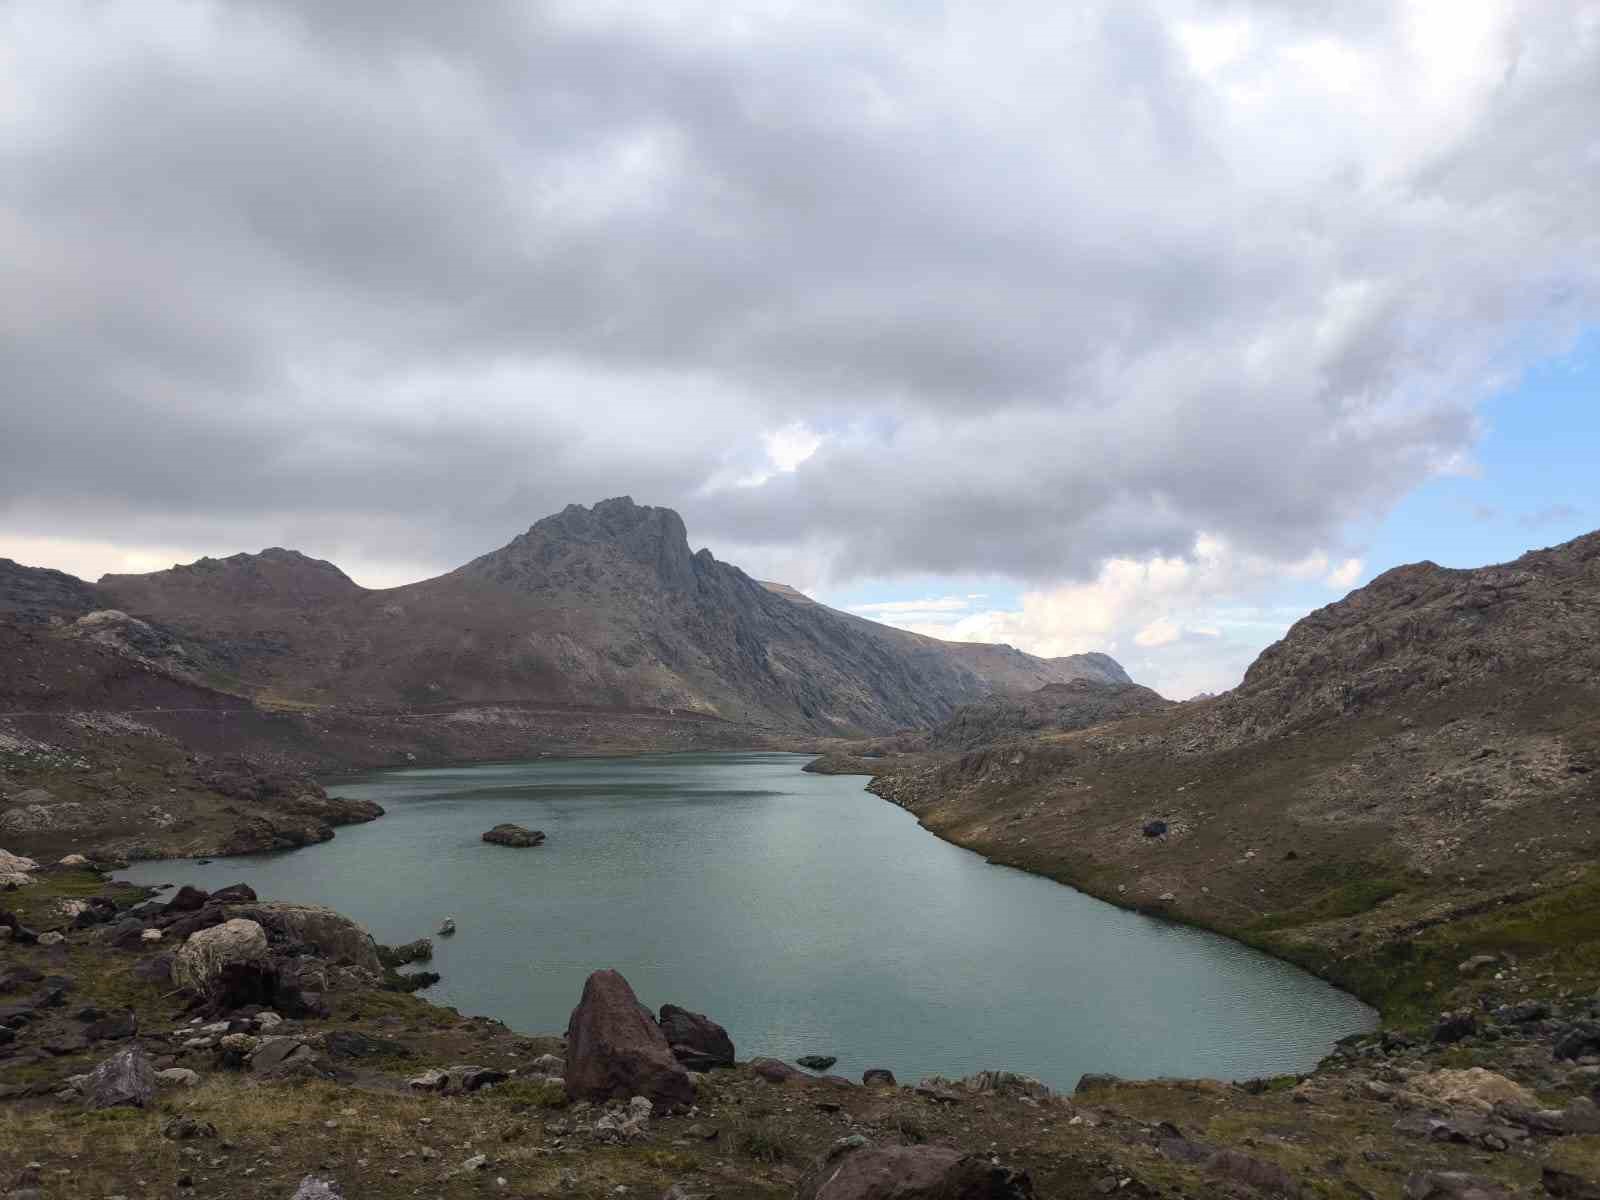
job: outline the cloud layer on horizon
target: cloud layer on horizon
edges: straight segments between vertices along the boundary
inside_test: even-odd
[[[144,2],[20,0],[0,11],[0,378],[0,521],[33,540],[220,551],[285,543],[365,569],[376,583],[454,566],[567,503],[623,493],[682,510],[696,544],[803,587],[912,574],[1011,577],[1039,594],[1096,582],[1111,562],[1189,562],[1207,539],[1286,571],[1312,554],[1348,558],[1341,532],[1431,476],[1469,464],[1482,398],[1600,315],[1600,4],[1260,3],[1244,0],[898,5],[651,3]]]

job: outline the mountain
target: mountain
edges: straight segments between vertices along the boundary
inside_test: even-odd
[[[148,575],[106,575],[96,587],[101,603],[151,625],[180,632],[191,656],[211,664],[249,694],[298,703],[379,706],[532,702],[688,713],[772,729],[831,734],[932,726],[964,704],[1004,691],[1086,678],[1128,683],[1120,667],[1104,654],[1042,660],[1005,646],[949,643],[890,628],[810,602],[794,590],[762,584],[703,549],[692,553],[679,514],[622,497],[548,516],[506,545],[440,577],[389,590],[364,590],[331,564],[282,549],[210,559]]]
[[[872,789],[911,810],[928,828],[994,859],[1051,875],[1099,895],[1223,930],[1313,967],[1397,1011],[1436,1004],[1461,981],[1454,966],[1479,950],[1542,961],[1592,991],[1600,976],[1600,828],[1592,819],[1600,804],[1600,532],[1499,565],[1455,570],[1425,562],[1393,569],[1338,602],[1307,615],[1257,658],[1237,689],[1216,697],[1152,710],[1074,732],[992,743],[957,754],[910,754],[875,761]]]

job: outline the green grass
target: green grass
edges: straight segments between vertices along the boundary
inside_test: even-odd
[[[1350,917],[1365,913],[1406,890],[1405,883],[1397,879],[1380,876],[1363,876],[1350,879],[1317,895],[1311,900],[1292,909],[1276,913],[1251,925],[1251,932],[1266,932]]]
[[[1446,1004],[1460,1002],[1464,990],[1494,988],[1493,978],[1464,979],[1459,972],[1459,963],[1478,954],[1516,957],[1522,977],[1550,973],[1539,985],[1540,993],[1592,991],[1600,981],[1600,868],[1590,868],[1579,880],[1536,897],[1422,931],[1411,939],[1386,943],[1367,953],[1356,952],[1346,956],[1252,931],[1250,941],[1318,973],[1376,1005],[1388,1023],[1415,1026],[1431,1020]]]

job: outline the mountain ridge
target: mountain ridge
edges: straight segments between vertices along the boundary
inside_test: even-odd
[[[679,513],[620,497],[568,507],[541,519],[505,544],[439,576],[394,588],[364,589],[331,563],[283,548],[210,559],[140,575],[106,574],[92,588],[97,605],[178,634],[192,657],[207,663],[212,681],[231,676],[241,692],[309,704],[410,704],[540,702],[683,711],[798,733],[837,735],[933,726],[964,704],[995,694],[1085,678],[1127,681],[1119,664],[1104,654],[1043,660],[1006,646],[944,642],[873,622],[768,587],[704,549],[693,551]]]

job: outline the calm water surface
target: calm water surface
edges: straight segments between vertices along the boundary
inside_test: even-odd
[[[1083,1071],[1238,1078],[1308,1069],[1342,1035],[1374,1026],[1372,1010],[1305,973],[1221,937],[1126,912],[1049,881],[995,865],[933,837],[903,811],[865,792],[862,778],[804,774],[802,755],[723,752],[383,771],[336,782],[333,792],[380,801],[389,814],[372,824],[342,828],[330,843],[286,853],[215,861],[138,863],[124,878],[214,887],[245,880],[264,898],[323,903],[361,921],[383,942],[433,935],[442,917],[455,916],[460,933],[434,942],[441,983],[425,995],[469,1013],[492,1015],[525,1032],[561,1032],[588,971],[619,968],[650,1007],[670,1001],[708,1014],[729,1028],[741,1056],[835,1054],[841,1074],[886,1065],[902,1079],[1006,1067],[1069,1089]],[[512,849],[484,844],[479,834],[503,820],[547,831],[544,847]]]

